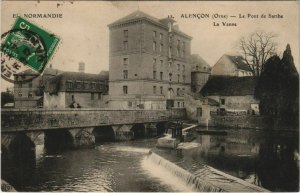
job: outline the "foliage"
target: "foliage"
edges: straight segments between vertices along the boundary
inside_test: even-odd
[[[254,32],[256,33],[252,33],[249,37],[242,37],[239,42],[239,44],[241,51],[243,57],[246,63],[250,68],[252,72],[255,76],[259,77],[264,67],[265,62],[273,55],[276,53],[277,45],[274,41],[276,37],[276,35],[272,33],[260,32]]]
[[[264,69],[259,77],[255,92],[255,96],[260,100],[260,111],[262,115],[269,115],[278,119],[282,120],[286,122],[293,122],[298,119],[299,111],[299,75],[296,69],[290,47],[291,46],[287,45],[286,49],[281,60],[278,56],[273,56],[268,59],[264,65]]]
[[[5,92],[1,92],[1,107],[2,107],[7,103],[13,103],[14,101],[14,97],[12,93],[8,90]]]

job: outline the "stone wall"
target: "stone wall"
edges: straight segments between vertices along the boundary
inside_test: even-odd
[[[70,128],[91,127],[105,125],[132,124],[136,123],[159,122],[167,121],[170,119],[184,119],[186,116],[186,112],[184,108],[174,108],[171,110],[130,110],[108,109],[55,109],[50,110],[40,109],[3,109],[1,119],[2,117],[1,125],[2,131],[40,130],[48,129],[61,128]]]
[[[224,127],[243,128],[253,128],[261,129],[270,127],[267,125],[269,125],[266,121],[264,117],[260,116],[247,115],[239,116],[227,116],[211,115],[211,120],[210,125],[215,126]]]

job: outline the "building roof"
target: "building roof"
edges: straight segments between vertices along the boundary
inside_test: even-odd
[[[16,76],[36,76],[40,75],[40,74],[36,72],[31,69],[27,69],[29,70],[26,70],[17,74],[14,75]],[[44,73],[43,71],[43,75],[56,75],[61,73],[62,71],[57,69],[49,68],[45,68]]]
[[[246,64],[242,56],[236,56],[224,55],[227,57],[233,62],[238,69],[247,71],[251,71],[250,67]]]
[[[176,21],[172,19],[163,18],[165,19],[158,19],[150,15],[139,10],[136,11],[112,23],[107,26],[110,27],[117,25],[131,22],[143,19],[150,21],[153,23],[154,23],[165,28],[169,28],[168,27],[166,23],[166,20],[172,21],[173,24]],[[186,34],[178,29],[173,28],[173,32],[174,31],[190,39],[192,39],[192,37]]]
[[[138,10],[134,12],[114,22],[108,25],[111,26],[127,22],[132,21],[139,19],[143,19],[145,18],[149,19],[158,23],[160,23],[158,19],[152,16],[141,11]]]
[[[201,90],[200,93],[204,96],[237,96],[254,95],[255,88],[256,84],[256,80],[255,77],[251,76],[247,77],[242,77],[222,76],[211,76],[208,81]]]
[[[196,54],[192,54],[191,57],[192,64],[193,63],[197,65],[198,65],[199,69],[199,71],[208,72],[210,72],[211,68],[211,67],[200,55]]]
[[[97,83],[102,82],[107,82],[108,80],[108,75],[107,73],[99,74],[94,74],[79,72],[64,72],[48,80],[45,86],[45,92],[53,93],[57,93],[59,91],[65,91],[69,89],[67,88],[66,87],[65,82],[70,81],[74,83],[77,81],[84,82],[89,82],[89,83],[93,82]],[[79,88],[75,87],[72,91],[95,91],[95,90],[88,88]],[[101,90],[100,88],[96,88],[97,90]]]

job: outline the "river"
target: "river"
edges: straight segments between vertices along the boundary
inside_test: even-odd
[[[110,142],[98,144],[92,149],[87,149],[71,150],[53,153],[45,153],[42,146],[36,147],[36,159],[23,158],[16,163],[13,162],[2,164],[2,178],[14,186],[17,191],[85,191],[159,192],[182,191],[195,191],[176,178],[166,171],[153,172],[155,165],[147,163],[144,161],[150,149],[153,149],[161,155],[191,172],[195,171],[199,168],[206,164],[229,174],[240,178],[249,182],[268,189],[272,191],[297,191],[299,188],[299,161],[298,134],[288,133],[265,132],[245,130],[227,130],[227,135],[198,135],[196,139],[191,143],[187,143],[179,150],[155,149],[156,139],[143,139],[126,142]]]

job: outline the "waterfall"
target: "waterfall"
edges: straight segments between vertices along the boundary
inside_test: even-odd
[[[174,186],[175,191],[196,192],[217,192],[224,191],[223,189],[212,184],[199,177],[196,176],[185,170],[173,163],[169,161],[150,151],[148,155],[144,159],[142,164],[144,168],[146,167],[149,172],[169,184],[171,187]]]

